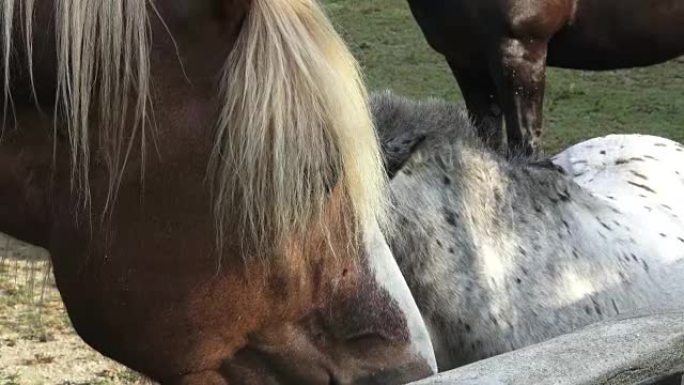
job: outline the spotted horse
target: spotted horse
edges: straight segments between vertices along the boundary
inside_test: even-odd
[[[393,204],[388,241],[429,329],[440,371],[533,344],[604,319],[639,313],[657,312],[684,306],[684,167],[684,147],[668,139],[641,135],[612,135],[578,143],[547,160],[505,159],[484,145],[462,107],[439,101],[414,102],[386,93],[374,95],[372,103],[376,124],[386,154]]]

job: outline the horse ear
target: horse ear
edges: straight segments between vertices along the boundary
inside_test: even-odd
[[[390,180],[400,171],[413,154],[418,146],[425,140],[426,135],[413,132],[407,132],[391,138],[383,138],[381,146],[387,176]]]

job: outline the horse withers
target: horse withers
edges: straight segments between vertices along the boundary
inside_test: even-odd
[[[314,0],[189,0],[156,2],[133,0],[1,0],[0,12],[3,136],[0,146],[0,231],[49,249],[58,288],[77,333],[96,350],[164,384],[396,384],[427,376],[435,371],[434,355],[426,328],[382,234],[385,178],[365,94],[355,62]]]
[[[543,122],[542,115],[546,73],[546,66],[588,70],[607,70],[649,65],[666,61],[684,53],[684,0],[595,0],[591,1],[569,0],[548,1],[544,0],[409,0],[409,5],[429,44],[445,57],[460,87],[469,112],[479,127],[480,135],[496,148],[501,147],[504,116],[509,150],[530,153],[539,149]]]

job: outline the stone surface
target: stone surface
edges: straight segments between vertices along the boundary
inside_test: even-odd
[[[457,384],[462,385],[520,385],[547,384],[551,385],[628,384],[679,384],[684,370],[684,311],[628,318],[595,324],[580,330],[548,341],[484,360],[413,383],[415,385]]]

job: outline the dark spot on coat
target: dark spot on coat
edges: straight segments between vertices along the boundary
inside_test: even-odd
[[[585,305],[584,309],[586,313],[587,314],[591,314],[591,308],[587,305]]]
[[[520,253],[524,256],[527,256],[527,252],[526,251],[522,246],[518,246],[518,249]]]
[[[632,157],[628,160],[633,161],[642,161],[640,162],[646,161],[642,158],[638,157]]]
[[[661,204],[661,208],[662,207],[666,209],[671,211],[672,209],[669,205],[663,204]]]
[[[614,311],[615,309],[616,314],[620,314],[620,312],[614,299],[611,299],[611,301]]]
[[[633,254],[630,254],[632,259],[636,262],[638,262],[638,258],[632,253]]]
[[[596,219],[601,225],[602,226],[609,231],[612,231],[611,227],[610,227],[599,218],[597,217]]]
[[[684,243],[684,238],[680,237],[677,237],[678,240],[682,243]]]
[[[639,178],[644,180],[648,180],[648,178],[644,175],[636,171],[632,170],[630,170],[630,174],[631,173],[635,176]]]
[[[653,146],[660,147],[665,147],[668,146],[664,143],[657,143]]]
[[[470,325],[466,323],[465,325],[464,323],[464,327],[466,331],[466,332],[470,332],[471,330],[471,329]]]
[[[634,186],[645,190],[652,193],[656,193],[656,191],[645,185],[637,183],[632,181],[628,181],[629,184]]]
[[[644,158],[652,160],[656,160],[658,159],[650,155],[644,155]]]
[[[448,251],[450,254],[454,254],[455,252],[454,248],[453,247],[450,247],[449,249],[448,247]]]
[[[600,153],[601,155],[605,155],[606,153],[606,151],[605,150],[601,150]]]
[[[445,219],[448,224],[454,227],[456,227],[456,216],[454,212],[447,210],[445,213]]]
[[[649,272],[649,265],[642,259],[641,261],[644,269],[647,272]]]
[[[574,257],[574,258],[579,259],[579,254],[576,249],[573,248],[572,253]]]
[[[443,246],[440,240],[438,239],[437,238],[436,243],[438,246],[439,247],[441,248]]]
[[[447,185],[451,185],[452,182],[450,177],[448,176],[444,176],[443,181],[444,184]]]
[[[664,233],[659,233],[660,236],[664,238],[665,238],[668,236]]]
[[[615,165],[620,165],[628,163],[629,161],[628,159],[620,158],[615,161]]]
[[[591,299],[591,300],[594,306],[594,310],[598,315],[602,315],[602,311],[600,306],[596,300],[592,298]]]

